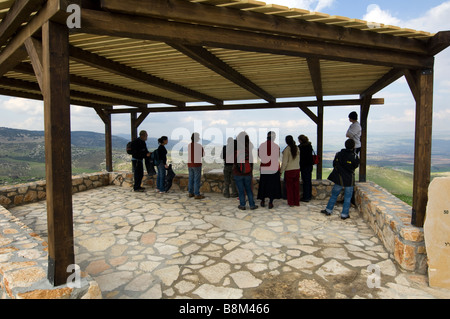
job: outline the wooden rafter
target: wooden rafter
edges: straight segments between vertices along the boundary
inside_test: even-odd
[[[276,102],[276,99],[270,94],[254,83],[231,67],[206,49],[201,47],[191,46],[185,45],[169,44],[178,51],[186,55],[229,80],[259,97],[271,103]]]
[[[23,23],[27,22],[30,17],[31,13],[38,9],[42,5],[44,1],[42,0],[16,0],[8,12],[5,18],[3,18],[0,24],[0,47],[4,45],[10,37],[14,35],[22,24]]]
[[[40,31],[44,23],[56,16],[66,16],[65,10],[67,6],[67,2],[60,0],[48,0],[42,7],[36,15],[10,39],[7,46],[0,52],[0,76],[2,76],[20,62],[27,57],[27,52],[24,46],[25,41],[31,36]]]
[[[383,89],[397,80],[403,76],[405,71],[401,69],[398,69],[394,68],[387,73],[381,78],[374,83],[368,88],[363,92],[361,94],[361,98],[364,98],[366,96],[372,96]]]
[[[148,102],[146,104],[155,102],[178,106],[179,107],[184,107],[185,103],[180,101],[155,95],[148,93],[143,92],[104,82],[90,79],[86,77],[78,76],[71,73],[70,78],[71,84],[75,84],[79,86],[102,91],[109,93],[119,94],[127,98],[141,99]],[[21,73],[34,75],[33,69],[29,64],[25,63],[21,63],[12,70]]]
[[[131,20],[130,16],[118,13],[105,12],[92,10],[82,10],[83,22],[82,28],[75,31],[79,32],[124,37],[129,38],[159,41],[188,45],[217,47],[237,50],[303,57],[315,57],[328,60],[415,69],[430,67],[433,63],[433,57],[426,55],[415,54],[381,49],[375,49],[309,40],[299,39],[246,31],[227,29],[215,27],[189,24],[135,16]]]
[[[41,93],[35,93],[22,91],[6,88],[0,87],[0,95],[20,97],[21,98],[43,101],[43,97]],[[96,108],[101,108],[99,109],[111,107],[108,103],[103,104],[99,102],[92,102],[71,97],[70,100],[71,105],[75,105],[85,107]]]
[[[70,55],[73,60],[90,66],[96,68],[128,78],[154,86],[173,92],[192,97],[201,101],[205,101],[215,105],[219,105],[223,104],[223,101],[202,93],[160,78],[134,68],[125,65],[90,52],[70,45]]]
[[[144,103],[135,102],[124,99],[117,98],[90,93],[74,90],[70,90],[71,97],[77,99],[81,99],[90,100],[94,103],[96,102],[115,105],[126,105],[144,109],[148,105]],[[36,92],[40,92],[40,86],[33,82],[26,81],[22,80],[12,79],[4,77],[0,79],[0,85],[13,88],[19,88],[28,91]]]
[[[152,113],[177,112],[187,112],[210,111],[235,110],[245,109],[246,110],[282,108],[301,108],[304,112],[307,108],[318,106],[318,101],[299,101],[297,102],[289,102],[267,103],[241,104],[228,104],[221,106],[206,106],[208,105],[190,106],[185,108],[169,107],[149,107],[148,110]],[[338,106],[361,105],[361,99],[350,99],[348,100],[327,100],[320,102],[321,105],[329,107],[334,106]],[[129,113],[134,111],[129,109],[115,109],[110,111],[112,113]],[[372,99],[371,104],[377,105],[384,104],[384,99],[376,98],[378,99]],[[317,120],[313,112],[307,110],[307,114],[315,123]],[[136,111],[140,110],[133,110]]]
[[[444,50],[450,46],[450,31],[443,31],[439,32],[432,38],[428,41],[429,52],[431,55],[435,55]]]
[[[323,99],[323,92],[322,81],[320,65],[320,60],[317,58],[307,58],[307,62],[311,77],[316,97],[318,101],[322,101]]]
[[[319,39],[323,41],[375,48],[398,50],[421,54],[428,54],[427,48],[424,43],[418,40],[405,38],[399,38],[394,36],[348,28],[332,26],[326,24],[294,19],[287,19],[282,17],[254,12],[194,3],[182,0],[130,0],[125,2],[121,0],[101,0],[101,6],[108,11],[166,19],[212,26],[219,26],[227,28],[238,28],[244,30],[250,30],[297,37],[307,39]]]

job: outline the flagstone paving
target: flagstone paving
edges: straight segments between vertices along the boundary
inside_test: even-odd
[[[129,188],[109,186],[74,194],[73,201],[76,263],[98,283],[104,298],[299,298],[450,298],[450,290],[429,288],[425,275],[402,272],[394,263],[380,241],[354,208],[350,210],[351,218],[344,221],[336,214],[328,217],[320,213],[327,201],[316,200],[290,208],[284,200],[275,200],[275,209],[239,210],[237,199],[227,199],[219,194],[207,194],[204,200],[196,200],[179,191],[160,195],[150,188],[144,193],[131,192]],[[9,209],[12,213],[45,239],[47,226],[45,201]]]

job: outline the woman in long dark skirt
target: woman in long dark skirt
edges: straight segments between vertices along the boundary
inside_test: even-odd
[[[300,153],[300,167],[301,177],[303,185],[303,193],[301,201],[305,202],[309,202],[312,198],[312,182],[313,160],[312,156],[313,150],[312,146],[307,136],[303,135],[299,135],[298,139],[300,143],[299,147]]]
[[[273,203],[274,199],[281,199],[280,170],[279,162],[280,156],[280,148],[274,141],[276,136],[274,132],[269,132],[267,136],[267,141],[262,144],[261,145],[258,150],[258,155],[261,160],[260,171],[260,178],[257,199],[261,200],[261,207],[265,207],[265,198],[269,198],[269,203],[268,208],[270,209],[274,208]]]

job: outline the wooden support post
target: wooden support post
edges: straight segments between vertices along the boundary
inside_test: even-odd
[[[317,154],[319,157],[319,163],[317,164],[316,179],[318,180],[322,180],[323,158],[323,134],[324,112],[324,108],[321,104],[321,106],[318,106],[318,112],[317,117],[318,115],[317,132]]]
[[[136,139],[138,136],[138,128],[150,113],[150,110],[146,109],[148,110],[143,110],[139,117],[137,117],[137,112],[133,112],[130,114],[131,118],[131,134],[132,140]]]
[[[131,140],[135,140],[136,139],[138,135],[136,121],[137,123],[137,112],[132,112],[130,113],[131,127]]]
[[[361,146],[360,157],[359,178],[359,182],[366,182],[367,178],[367,131],[368,117],[372,96],[365,96],[362,100],[360,111],[361,116],[360,118],[360,122],[362,130],[361,135]]]
[[[102,120],[105,125],[105,149],[106,169],[109,173],[113,171],[112,156],[112,132],[111,117],[111,113],[106,110],[99,108],[95,108],[96,111],[99,116]]]
[[[112,150],[112,127],[111,114],[107,112],[106,116],[105,129],[105,141],[106,161],[106,170],[109,172],[113,172]]]
[[[68,40],[68,30],[66,26],[60,25],[48,20],[42,27],[42,40],[44,103],[45,145],[47,192],[48,246],[49,261],[48,266],[48,279],[55,287],[66,283],[70,275],[67,271],[68,266],[74,264],[73,212],[72,205],[71,143],[70,116],[70,94]]]
[[[434,75],[433,68],[414,72],[410,72],[408,76],[410,85],[416,100],[415,148],[414,167],[413,204],[411,224],[418,227],[423,227],[425,219],[426,209],[428,198],[428,189],[430,181],[431,169],[432,133],[433,105],[433,77]]]

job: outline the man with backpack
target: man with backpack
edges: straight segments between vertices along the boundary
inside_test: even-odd
[[[132,160],[132,166],[134,174],[134,184],[133,189],[137,192],[142,192],[145,190],[141,185],[144,173],[144,166],[143,162],[146,157],[150,157],[150,153],[147,148],[146,142],[148,138],[148,133],[144,130],[139,132],[139,137],[132,141],[130,146],[131,150]]]
[[[348,139],[345,143],[345,148],[336,154],[333,164],[334,169],[327,179],[335,183],[332,192],[331,197],[325,210],[320,212],[328,216],[332,214],[334,206],[341,191],[344,189],[344,202],[341,217],[344,220],[349,218],[349,210],[355,182],[355,178],[354,173],[360,162],[358,156],[354,153],[355,143],[353,139]]]

